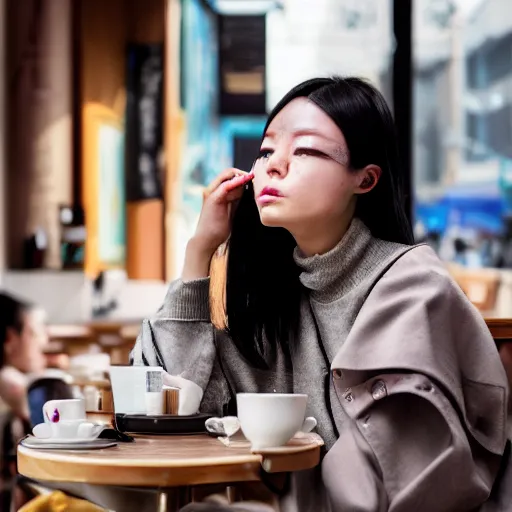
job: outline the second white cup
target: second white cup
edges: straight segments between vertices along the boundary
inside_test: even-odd
[[[238,418],[244,435],[251,443],[252,450],[260,450],[268,448],[283,446],[299,431],[309,432],[315,428],[317,423],[314,417],[305,418],[307,402],[307,395],[303,394],[253,393],[238,393],[237,400]]]

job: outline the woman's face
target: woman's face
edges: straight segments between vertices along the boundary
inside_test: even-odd
[[[42,312],[35,309],[26,311],[22,315],[22,328],[19,333],[12,329],[9,330],[7,339],[4,348],[6,364],[13,366],[22,372],[27,373],[36,373],[42,371],[46,366],[46,361],[44,350],[48,343],[48,337],[46,329],[44,316]]]
[[[260,155],[254,166],[254,193],[261,220],[265,226],[282,227],[291,232],[298,242],[313,233],[338,229],[345,221],[349,223],[355,209],[355,194],[361,183],[361,173],[349,171],[349,152],[342,132],[327,114],[307,98],[297,98],[284,107],[269,125],[262,143]]]

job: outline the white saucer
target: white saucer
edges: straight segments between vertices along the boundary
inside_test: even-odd
[[[97,438],[102,432],[97,432],[92,436],[85,438],[73,438],[55,437],[50,434],[52,434],[50,425],[46,423],[42,423],[35,426],[32,430],[32,436],[39,441],[45,443],[53,444],[57,443],[62,444],[78,444],[91,441]]]
[[[118,445],[115,440],[100,438],[92,438],[80,439],[76,438],[72,439],[50,438],[41,439],[31,435],[29,435],[21,440],[20,444],[28,448],[39,449],[70,449],[74,450],[81,449],[98,449],[111,447]]]
[[[55,437],[45,438],[40,438],[33,436],[29,436],[35,438],[33,439],[42,444],[75,444],[88,443],[97,440],[97,436],[88,438],[59,438]]]

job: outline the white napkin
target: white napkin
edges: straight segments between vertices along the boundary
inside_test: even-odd
[[[180,389],[179,394],[178,415],[183,416],[193,415],[197,413],[203,396],[203,391],[201,387],[191,381],[179,376],[174,376],[164,372],[163,377],[163,381],[164,385]]]

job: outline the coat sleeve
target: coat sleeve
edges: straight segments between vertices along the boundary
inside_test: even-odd
[[[448,512],[477,510],[488,498],[500,465],[506,442],[507,381],[493,340],[481,316],[466,299],[435,256],[423,247],[408,252],[381,278],[368,297],[345,343],[333,362],[333,382],[348,424],[324,460],[322,469],[326,486],[335,511],[368,512]]]
[[[171,283],[163,304],[153,318],[144,320],[138,337],[131,354],[131,364],[136,365],[153,365],[160,366],[171,375],[178,375],[199,385],[204,391],[200,411],[222,414],[230,399],[229,387],[217,357],[216,344],[222,342],[221,338],[226,335],[215,328],[210,319],[209,296],[209,279],[205,278],[184,283],[181,279]]]

